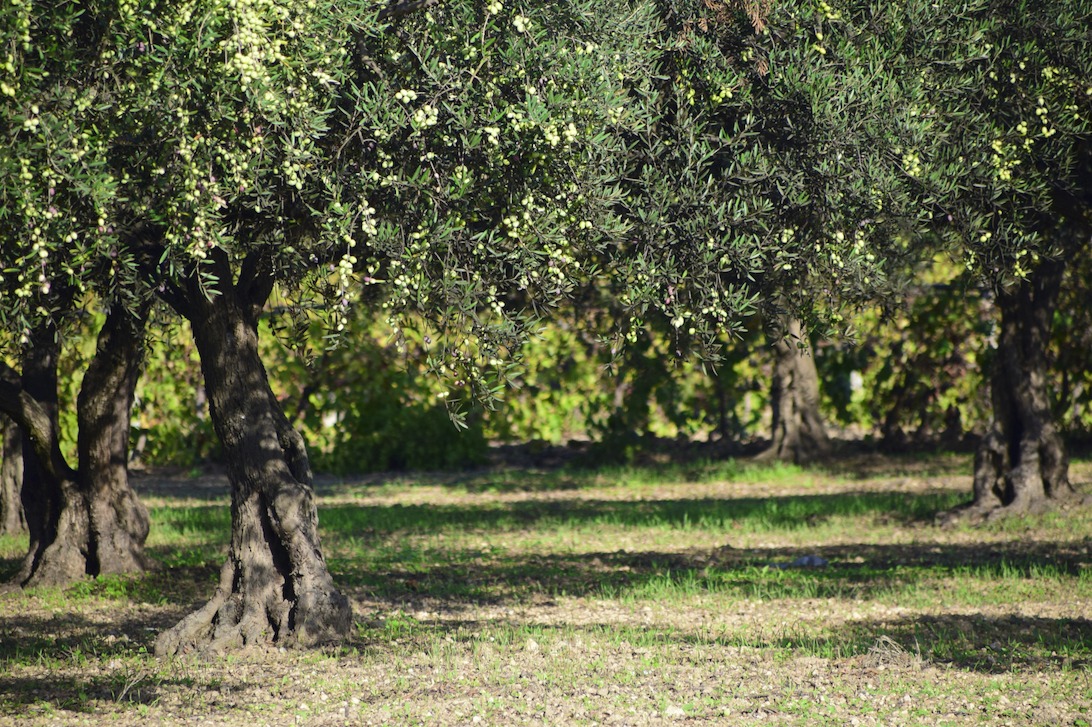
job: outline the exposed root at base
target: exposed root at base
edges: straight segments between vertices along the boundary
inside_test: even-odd
[[[933,524],[946,529],[963,524],[974,526],[1000,521],[1010,517],[1027,516],[1039,516],[1049,512],[1092,506],[1092,494],[1055,498],[1049,498],[1030,500],[1017,500],[1005,505],[994,503],[987,504],[972,502],[937,514]]]
[[[248,594],[229,590],[234,581],[235,570],[229,560],[221,573],[221,585],[211,599],[201,608],[185,617],[175,626],[161,633],[155,643],[155,654],[161,658],[196,653],[216,653],[263,645],[304,648],[339,640],[347,636],[351,628],[352,614],[348,599],[338,592],[305,593],[292,602],[268,593]]]

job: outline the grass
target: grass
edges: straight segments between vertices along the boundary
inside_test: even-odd
[[[714,462],[641,468],[526,470],[323,483],[318,489],[323,546],[336,580],[353,601],[356,618],[351,638],[336,647],[303,652],[267,650],[159,662],[149,655],[154,636],[212,593],[231,527],[226,494],[204,490],[199,497],[150,481],[144,495],[153,516],[148,550],[163,568],[147,575],[86,580],[65,588],[0,591],[0,724],[167,723],[213,718],[222,723],[540,724],[647,723],[689,719],[736,724],[869,724],[1078,724],[1092,720],[1092,514],[1082,510],[1004,521],[978,529],[933,527],[933,514],[964,501],[969,490],[969,461],[948,458],[832,463],[821,469]],[[6,536],[0,539],[0,572],[14,573],[26,541]],[[823,558],[823,567],[791,567],[802,554]],[[1074,480],[1087,481],[1088,463],[1077,463]]]
[[[879,515],[910,521],[927,519],[940,509],[951,508],[966,498],[961,492],[912,496],[895,493],[854,492],[831,496],[809,495],[763,498],[738,498],[730,500],[708,498],[661,501],[561,501],[485,502],[469,504],[348,505],[325,508],[322,518],[323,529],[338,535],[366,532],[441,532],[466,529],[469,523],[476,531],[503,532],[530,530],[541,532],[568,530],[579,532],[604,528],[725,531],[738,530],[754,533],[811,528],[821,521]],[[220,533],[225,526],[217,512],[185,516],[184,531],[192,534],[197,527]]]

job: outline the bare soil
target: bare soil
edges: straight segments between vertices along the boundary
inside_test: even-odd
[[[540,534],[535,525],[500,531],[468,523],[465,530],[360,535],[364,544],[481,550],[465,572],[443,574],[444,563],[408,562],[376,574],[389,588],[343,573],[357,625],[349,642],[311,651],[268,649],[158,661],[149,655],[156,634],[210,596],[219,564],[215,560],[163,570],[144,577],[62,590],[0,590],[0,725],[518,724],[1037,725],[1092,724],[1091,518],[1082,510],[1049,519],[983,528],[940,529],[928,521],[878,515],[841,528],[816,523],[793,529],[723,531],[683,527],[578,529]],[[841,462],[823,474],[766,482],[701,481],[627,486],[595,479],[540,488],[501,469],[429,478],[411,486],[383,477],[319,481],[320,510],[336,506],[569,507],[607,503],[654,503],[890,492],[910,495],[970,490],[969,463],[897,461],[866,457]],[[225,503],[228,483],[220,474],[153,473],[137,478],[137,488],[152,507]],[[629,587],[683,574],[755,581],[756,595],[702,587],[604,593],[587,584],[621,573]],[[817,594],[777,589],[776,569],[802,555],[816,555],[830,564],[815,571]],[[823,593],[829,575],[863,566],[873,575]],[[979,580],[966,577],[966,565],[1003,570],[1007,562],[1029,571]],[[360,544],[329,538],[331,556],[350,558]],[[458,595],[459,578],[490,592],[489,598]],[[1074,466],[1073,479],[1087,492],[1092,467]],[[18,548],[0,549],[0,565],[12,570]],[[541,579],[541,588],[512,580]],[[799,572],[783,569],[789,585]]]

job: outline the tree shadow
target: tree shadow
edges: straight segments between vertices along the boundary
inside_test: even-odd
[[[976,613],[963,614],[923,615],[880,623],[849,623],[842,627],[833,638],[852,641],[882,636],[897,645],[906,654],[919,655],[928,662],[946,664],[968,671],[1000,674],[1015,671],[1038,671],[1050,669],[1086,669],[1092,666],[1092,621],[1082,618],[1048,618],[1017,615],[987,616]]]
[[[337,505],[320,510],[320,523],[332,570],[342,584],[387,597],[418,594],[487,603],[536,593],[577,595],[645,593],[659,582],[685,580],[692,591],[730,591],[744,597],[868,597],[936,574],[973,566],[982,577],[1025,577],[1049,568],[1054,575],[1075,575],[1089,562],[1088,549],[1063,542],[1021,542],[906,545],[860,544],[738,550],[725,545],[713,551],[523,555],[511,557],[472,547],[425,548],[406,534],[512,532],[529,529],[572,529],[578,531],[606,527],[671,530],[699,529],[722,534],[726,542],[738,531],[803,531],[839,516],[883,518],[914,527],[931,521],[932,513],[951,504],[951,493],[851,492],[759,498],[618,501],[571,498],[530,501],[403,505]],[[151,603],[189,601],[205,595],[223,558],[222,551],[230,535],[230,514],[226,505],[188,505],[154,508],[155,526],[185,534],[186,547],[154,546],[147,551],[167,567],[162,572],[133,577],[124,588],[109,579],[92,580],[89,594],[116,595]],[[804,555],[817,555],[832,564],[827,568],[787,572],[778,580],[754,570],[785,565]],[[16,572],[18,560],[0,560],[0,574]]]
[[[1089,542],[1010,542],[935,544],[849,544],[791,547],[693,549],[682,552],[640,551],[509,555],[486,548],[444,546],[424,551],[403,536],[414,533],[457,532],[487,533],[551,527],[593,530],[598,527],[676,530],[698,527],[730,538],[737,528],[802,531],[839,516],[874,516],[914,526],[930,522],[933,513],[949,506],[958,493],[861,492],[757,498],[622,501],[571,499],[450,505],[337,505],[319,509],[324,542],[331,553],[349,552],[329,559],[336,582],[346,590],[400,608],[416,603],[442,603],[450,613],[470,615],[484,604],[546,603],[561,595],[585,598],[654,599],[659,596],[718,594],[741,599],[882,599],[928,579],[964,574],[985,579],[1075,578],[1088,570]],[[223,556],[218,550],[230,536],[230,515],[225,505],[188,505],[156,508],[156,525],[185,533],[193,553],[180,555],[177,547],[155,546],[148,552],[171,566],[154,573],[81,581],[65,593],[164,606],[137,617],[120,617],[105,629],[79,615],[46,618],[0,615],[0,662],[32,659],[75,660],[82,653],[130,655],[151,647],[155,631],[169,627],[212,594]],[[975,671],[1091,667],[1092,629],[1086,619],[956,616],[919,616],[898,621],[848,623],[807,645],[812,652],[867,656],[881,639],[889,639],[901,652]],[[68,679],[49,700],[58,706],[81,703],[73,694],[102,695],[117,687],[115,677]],[[34,696],[36,679],[0,677],[0,692]],[[822,568],[782,567],[808,554],[829,562]],[[794,635],[747,644],[793,650]],[[19,559],[2,559],[0,573],[16,573]],[[426,626],[434,631],[453,628],[440,622]],[[664,638],[700,638],[691,634],[667,634]]]
[[[134,704],[153,704],[160,700],[163,687],[184,685],[186,680],[164,679],[148,673],[120,671],[116,674],[81,677],[52,675],[48,677],[0,677],[0,694],[4,694],[4,701],[0,707],[0,714],[7,712],[15,716],[23,715],[28,708],[40,708],[44,705],[49,705],[49,711],[61,710],[92,715],[101,711],[94,703],[101,701],[124,702]]]
[[[805,657],[853,660],[861,669],[899,667],[916,671],[938,665],[970,672],[995,674],[1057,670],[1083,670],[1092,667],[1092,620],[1032,617],[1013,615],[991,617],[970,613],[906,618],[892,621],[867,620],[847,622],[815,636],[791,627],[771,636],[729,633],[638,623],[621,626],[615,622],[563,624],[515,620],[502,621],[447,617],[441,620],[418,620],[407,613],[383,623],[357,618],[358,627],[344,648],[404,653],[409,646],[425,651],[439,643],[467,644],[477,642],[485,631],[497,646],[515,645],[532,635],[548,650],[550,641],[571,641],[574,635],[592,643],[607,636],[626,646],[643,648],[709,646],[762,651]]]
[[[491,450],[491,465],[461,470],[427,471],[396,471],[343,475],[317,474],[313,485],[317,496],[352,497],[391,485],[402,486],[424,485],[463,489],[471,493],[490,492],[502,493],[570,491],[590,488],[634,477],[646,481],[680,484],[715,481],[755,482],[767,475],[775,481],[784,481],[783,463],[758,463],[747,457],[764,449],[761,442],[745,450],[727,452],[720,444],[705,442],[682,442],[674,439],[659,441],[634,463],[605,465],[588,454],[596,448],[585,441],[564,445],[527,444],[498,446]],[[967,476],[971,470],[966,454],[929,452],[888,454],[852,447],[843,447],[834,454],[801,469],[788,466],[806,477],[807,472],[852,480],[887,478],[921,478]],[[204,501],[221,500],[230,495],[230,484],[222,467],[213,467],[197,472],[166,468],[134,472],[131,476],[132,486],[142,495]]]
[[[845,545],[804,548],[697,549],[685,552],[614,552],[505,556],[472,549],[448,549],[406,557],[397,551],[373,559],[370,570],[355,568],[353,560],[330,560],[335,577],[345,588],[395,602],[434,601],[454,610],[560,596],[635,599],[677,598],[688,595],[719,594],[731,598],[773,600],[798,599],[891,599],[929,579],[968,576],[991,581],[1078,576],[1089,560],[1088,547],[1075,543],[993,543],[989,544],[913,545]],[[822,567],[793,567],[801,556],[818,556],[829,564]]]
[[[930,493],[860,492],[744,498],[708,498],[645,500],[594,500],[577,498],[473,504],[339,505],[320,508],[319,515],[321,528],[335,533],[426,532],[442,530],[500,531],[554,525],[573,527],[604,525],[628,528],[686,528],[717,529],[729,534],[736,528],[795,530],[806,528],[836,517],[875,516],[890,522],[909,524],[929,524],[936,512],[952,507],[966,499],[962,493],[940,492]]]
[[[838,545],[809,550],[831,562],[824,568],[777,568],[805,552],[795,548],[713,549],[674,553],[652,551],[526,556],[480,561],[474,553],[453,553],[452,561],[412,570],[396,559],[369,573],[351,570],[335,574],[343,587],[367,591],[369,600],[387,603],[392,611],[441,602],[448,618],[412,623],[408,630],[425,645],[498,626],[472,617],[483,604],[534,603],[548,608],[553,595],[655,598],[655,587],[681,588],[688,594],[729,592],[742,598],[866,599],[918,579],[973,569],[984,577],[1033,578],[1045,563],[1060,575],[1077,576],[1089,558],[1086,544],[1013,542],[1000,544],[900,545]],[[1000,673],[1016,670],[1085,669],[1092,667],[1092,624],[1089,620],[967,613],[850,621],[812,635],[791,629],[772,635],[744,633],[730,634],[633,624],[625,627],[649,646],[659,642],[744,647],[828,658],[861,658],[863,664],[946,664],[969,672]],[[161,593],[167,602],[104,622],[78,613],[0,616],[0,663],[38,663],[45,667],[43,676],[0,676],[0,691],[10,711],[46,702],[59,709],[79,711],[95,700],[153,701],[164,687],[193,687],[181,677],[118,668],[108,674],[66,675],[92,658],[100,663],[150,653],[157,632],[171,626],[215,587],[215,564],[128,577],[117,582],[138,584],[126,597],[126,603],[138,592]],[[405,640],[395,644],[387,632],[379,632],[358,612],[356,630],[346,647],[407,649]],[[570,632],[595,627],[600,635],[619,625],[549,625],[512,619],[511,628]],[[50,674],[50,664],[59,665],[61,674]],[[97,589],[109,580],[88,581]]]
[[[712,551],[515,555],[470,546],[431,548],[404,535],[443,532],[489,533],[551,527],[581,529],[600,527],[680,529],[699,528],[724,534],[727,541],[737,529],[804,530],[839,515],[870,515],[913,525],[928,522],[937,506],[947,504],[943,495],[855,492],[850,493],[759,498],[620,501],[570,499],[449,505],[340,505],[323,509],[319,520],[332,571],[340,584],[386,598],[426,597],[480,604],[510,601],[538,594],[551,595],[645,597],[655,588],[683,584],[684,590],[728,593],[743,598],[868,598],[933,577],[973,567],[980,578],[1020,578],[1049,572],[1057,576],[1076,576],[1089,561],[1088,548],[1064,542],[1022,542],[903,545],[859,544],[737,550],[726,545]],[[168,567],[160,572],[135,577],[123,588],[108,580],[92,581],[89,596],[112,586],[118,595],[147,603],[197,601],[211,591],[230,532],[230,514],[224,505],[192,505],[156,508],[156,524],[186,534],[186,548],[155,546],[148,553]],[[830,562],[826,568],[770,572],[810,554]],[[15,569],[16,561],[0,561],[0,568]]]
[[[849,448],[841,454],[829,457],[817,464],[825,473],[850,479],[905,478],[924,478],[970,476],[971,472],[971,460],[966,452],[937,451],[931,448],[895,454],[872,450],[858,451]]]
[[[53,613],[46,615],[7,615],[0,618],[0,662],[17,662],[36,661],[46,665],[56,662],[69,662],[77,666],[91,657],[98,658],[125,657],[152,651],[156,634],[161,630],[170,626],[185,614],[185,607],[180,606],[165,609],[143,610],[137,615],[119,617],[106,623],[99,619],[90,619],[79,612]]]
[[[44,617],[8,615],[0,618],[0,663],[32,665],[27,674],[17,675],[11,669],[0,675],[0,715],[25,715],[28,710],[45,710],[46,715],[55,710],[93,714],[102,712],[96,702],[113,702],[135,704],[154,704],[165,694],[183,689],[216,688],[216,683],[200,685],[187,669],[148,659],[158,632],[171,626],[186,614],[187,608],[173,608],[165,610],[145,610],[134,616],[112,620],[108,624],[74,613]],[[245,689],[249,684],[240,682],[232,688]]]
[[[0,584],[7,584],[13,579],[19,570],[22,562],[22,558],[0,558]]]
[[[929,579],[968,576],[987,581],[1079,577],[1090,561],[1089,546],[1080,542],[1012,542],[983,544],[845,544],[832,546],[692,549],[684,552],[631,551],[508,555],[478,548],[448,548],[411,552],[404,548],[376,548],[365,558],[331,556],[328,561],[340,587],[394,602],[437,601],[455,610],[559,596],[649,599],[663,593],[669,596],[715,594],[742,599],[853,599],[896,598],[899,593]],[[142,574],[82,580],[65,589],[63,597],[70,601],[98,597],[129,603],[190,605],[202,603],[215,588],[223,554],[209,552],[195,555],[194,562]],[[822,567],[793,567],[801,556],[819,557],[828,564]],[[151,549],[157,559],[174,555],[170,548]]]

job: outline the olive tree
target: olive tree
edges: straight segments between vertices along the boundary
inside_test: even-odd
[[[132,279],[119,264],[116,234],[106,221],[113,211],[116,183],[103,154],[106,142],[93,123],[97,67],[91,62],[98,31],[93,20],[74,5],[11,3],[0,14],[0,50],[5,56],[0,72],[0,242],[3,252],[0,327],[0,410],[15,422],[23,442],[5,436],[4,487],[7,498],[18,476],[22,510],[30,536],[30,549],[15,580],[22,585],[59,584],[87,574],[134,572],[150,566],[142,547],[148,531],[148,514],[129,486],[127,475],[129,413],[141,360],[141,344],[146,306],[124,287]],[[57,365],[64,339],[80,308],[109,307],[77,401],[77,467],[71,467],[62,453],[58,411]]]
[[[632,208],[638,232],[619,257],[629,288],[624,294],[636,322],[651,314],[668,320],[680,336],[712,349],[717,333],[734,330],[748,306],[763,309],[770,321],[798,317],[807,325],[840,323],[840,308],[857,300],[890,300],[888,273],[915,259],[929,260],[945,240],[970,269],[994,286],[1002,315],[994,388],[995,420],[976,461],[975,512],[1024,511],[1071,497],[1062,443],[1051,420],[1043,367],[1061,263],[1088,241],[1089,119],[1089,4],[1078,0],[1060,0],[1046,4],[818,2],[776,6],[759,3],[671,3],[661,71],[638,91],[657,112],[657,122],[636,136]]]
[[[1089,29],[1092,4],[1082,0],[1054,0],[1043,3],[971,3],[922,27],[920,70],[929,85],[925,110],[938,118],[937,142],[925,162],[933,171],[923,189],[939,223],[938,229],[956,256],[994,292],[1000,317],[992,382],[993,419],[975,455],[973,503],[950,515],[975,517],[1034,512],[1076,498],[1068,476],[1067,454],[1052,412],[1047,353],[1061,280],[1068,259],[1087,252],[1092,233],[1092,39]]]
[[[116,229],[118,259],[133,262],[138,278],[129,287],[150,290],[189,321],[200,356],[213,425],[223,447],[232,488],[232,537],[217,591],[208,603],[158,638],[159,654],[267,642],[304,645],[344,636],[350,625],[351,607],[334,582],[321,548],[307,450],[271,390],[258,350],[257,319],[271,297],[322,311],[335,337],[352,305],[381,305],[396,325],[415,312],[425,319],[434,368],[458,390],[487,397],[499,387],[523,331],[591,272],[584,250],[621,236],[625,226],[616,216],[618,139],[603,129],[632,115],[622,92],[623,79],[644,74],[641,37],[657,24],[651,12],[622,3],[562,2],[417,4],[378,11],[370,2],[277,4],[265,0],[195,0],[169,4],[120,2],[97,9],[96,83],[83,92],[104,101],[100,124],[111,131],[102,156],[116,183],[104,227]]]
[[[833,2],[781,4],[731,2],[669,3],[659,73],[633,88],[634,97],[654,110],[655,123],[633,131],[627,212],[635,222],[634,234],[611,261],[627,286],[620,294],[636,326],[655,318],[675,332],[681,354],[689,345],[714,358],[724,336],[737,336],[753,312],[767,323],[777,356],[773,444],[766,455],[800,460],[826,451],[827,437],[818,413],[818,379],[806,350],[809,329],[824,334],[844,329],[843,309],[881,294],[896,282],[888,277],[911,253],[910,240],[928,221],[913,191],[916,150],[929,140],[931,120],[914,111],[923,81],[914,73],[899,73],[918,18],[929,10],[925,3]]]

